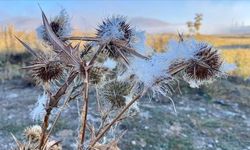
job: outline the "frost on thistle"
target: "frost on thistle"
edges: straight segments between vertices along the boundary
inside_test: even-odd
[[[113,16],[113,17],[105,19],[98,27],[96,36],[100,39],[100,43],[105,45],[104,49],[104,53],[108,54],[108,57],[110,57],[114,59],[122,59],[125,63],[129,63],[128,57],[135,56],[140,57],[145,59],[146,57],[137,52],[132,46],[134,41],[133,41],[136,31],[130,27],[130,25],[126,22],[126,18],[121,16]]]
[[[62,9],[59,14],[59,15],[51,19],[50,24],[51,27],[53,32],[55,33],[58,38],[70,35],[72,29],[70,23],[69,16],[65,9]],[[46,32],[44,25],[42,25],[36,29],[38,37],[44,41],[49,44],[51,44],[47,33]]]
[[[37,101],[36,106],[31,113],[32,119],[36,121],[37,121],[41,120],[44,116],[46,112],[45,107],[47,103],[48,99],[48,97],[46,93],[44,91],[43,95],[39,96]]]
[[[184,80],[188,82],[192,86],[198,86],[204,83],[211,81],[217,77],[222,76],[227,70],[222,70],[222,60],[218,51],[218,50],[206,43],[197,41],[193,39],[187,39],[180,41],[170,40],[168,44],[165,52],[161,53],[154,53],[147,59],[131,58],[129,67],[128,67],[126,72],[123,74],[123,78],[127,78],[128,76],[135,75],[136,82],[141,82],[146,87],[147,87],[155,92],[165,96],[169,96],[172,92],[171,83],[173,81],[179,82],[175,76],[177,74],[182,74]]]

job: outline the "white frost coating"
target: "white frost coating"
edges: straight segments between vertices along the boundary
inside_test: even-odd
[[[38,99],[37,104],[36,102],[36,107],[32,110],[31,115],[33,120],[37,121],[41,119],[42,119],[46,112],[45,110],[45,106],[48,99],[48,97],[46,93],[44,91],[43,95],[39,96]]]
[[[126,21],[126,18],[125,17],[117,16],[119,17],[114,16],[112,17],[111,17],[105,25],[101,25],[101,29],[103,34],[102,33],[101,37],[103,41],[107,41],[111,40],[124,38],[125,33],[120,29],[120,25],[121,23]]]
[[[59,14],[59,15],[52,19],[51,18],[51,22],[54,21],[58,21],[56,22],[60,21],[61,28],[60,29],[57,33],[57,34],[59,37],[63,36],[67,36],[71,34],[72,30],[72,28],[70,24],[70,21],[69,16],[65,9],[62,9]],[[39,39],[44,39],[42,38],[46,37],[46,32],[44,26],[45,25],[42,25],[40,26],[36,29],[37,35]]]
[[[139,58],[134,58],[130,60],[130,65],[127,72],[125,74],[129,75],[134,74],[137,76],[140,81],[141,81],[148,87],[152,86],[155,81],[156,80],[163,77],[169,77],[169,74],[167,74],[167,70],[172,62],[179,59],[186,60],[193,58],[194,55],[200,47],[202,43],[200,43],[192,39],[181,42],[171,40],[168,45],[168,50],[163,53],[156,53],[148,60],[141,59]]]
[[[117,62],[109,58],[103,63],[103,67],[105,67],[111,69],[111,70],[115,68],[117,64]]]
[[[197,41],[194,39],[188,39],[181,42],[174,40],[170,40],[167,46],[167,53],[168,53],[176,59],[177,58],[183,60],[188,60],[194,58],[194,54],[198,52],[200,49],[203,44],[204,46],[204,43]]]

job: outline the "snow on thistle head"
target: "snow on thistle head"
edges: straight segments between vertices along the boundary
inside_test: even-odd
[[[156,53],[151,56],[150,59],[146,60],[135,58],[131,59],[131,63],[128,68],[128,69],[124,75],[127,76],[135,75],[137,81],[143,83],[147,87],[151,89],[155,92],[157,92],[163,95],[167,95],[171,94],[171,81],[177,81],[175,76],[180,73],[183,73],[186,81],[190,83],[194,83],[201,84],[211,80],[221,75],[222,73],[222,60],[218,52],[219,51],[208,44],[200,42],[193,39],[188,39],[186,40],[178,41],[170,40],[167,47],[166,51],[162,53]]]
[[[100,39],[100,44],[105,46],[104,47],[104,51],[103,52],[108,55],[107,56],[116,60],[122,59],[126,64],[130,64],[129,63],[128,57],[133,56],[135,56],[140,57],[145,59],[146,57],[137,52],[133,47],[135,34],[136,34],[136,31],[129,26],[131,25],[126,22],[126,18],[121,16],[113,16],[113,17],[105,19],[99,26],[97,30],[96,36]]]
[[[50,20],[50,25],[51,27],[53,32],[57,35],[56,36],[60,38],[61,37],[66,36],[70,34],[72,29],[70,25],[69,15],[68,14],[65,9],[62,9],[59,14],[59,15]],[[37,33],[38,37],[45,41],[46,43],[50,44],[49,38],[45,30],[45,29],[44,25],[41,25],[41,26],[37,28]]]
[[[126,18],[122,16],[114,16],[110,18],[106,18],[99,26],[97,30],[97,37],[101,38],[101,40],[105,41],[110,40],[108,41],[114,40],[118,40],[127,41],[127,43],[130,39],[132,35],[132,29],[131,29],[129,24],[126,22]]]

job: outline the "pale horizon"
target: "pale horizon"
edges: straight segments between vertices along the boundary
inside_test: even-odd
[[[250,6],[250,1],[217,1],[213,0],[201,1],[196,0],[188,1],[142,1],[144,2],[136,1],[115,1],[111,0],[103,1],[14,1],[1,1],[0,4],[1,8],[0,13],[0,26],[2,27],[12,23],[18,30],[27,31],[31,31],[38,27],[41,23],[41,13],[38,5],[39,3],[48,17],[52,17],[58,14],[58,12],[64,7],[70,15],[73,29],[84,31],[93,31],[98,23],[100,23],[103,18],[114,15],[121,15],[126,16],[133,26],[137,27],[149,33],[166,33],[187,32],[186,21],[192,21],[196,13],[202,13],[204,16],[200,32],[203,34],[250,34],[250,17],[248,13]]]

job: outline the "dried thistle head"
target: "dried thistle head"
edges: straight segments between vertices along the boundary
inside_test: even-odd
[[[189,64],[185,71],[186,74],[189,79],[196,80],[200,81],[213,79],[213,78],[217,76],[220,71],[221,65],[222,65],[222,61],[219,54],[218,55],[218,50],[206,44],[202,44],[200,47],[200,48],[194,56],[194,59],[189,60]]]
[[[45,58],[37,58],[37,59],[33,61],[31,66],[26,67],[27,70],[28,68],[31,72],[32,76],[38,83],[43,82],[49,82],[49,81],[58,79],[62,76],[63,72],[63,64],[58,60],[49,59]]]
[[[35,126],[28,127],[24,130],[24,134],[31,145],[32,144],[38,144],[41,138],[42,130],[42,128],[38,125],[33,125]]]
[[[135,56],[140,57],[145,59],[146,57],[140,54],[134,49],[132,47],[131,42],[135,35],[134,31],[126,21],[125,17],[117,16],[119,17],[113,17],[105,19],[102,23],[97,30],[97,34],[96,35],[100,40],[100,44],[106,45],[105,46],[103,52],[105,54],[109,57],[118,60],[120,59],[124,61],[128,64],[129,63],[127,57],[131,56]]]
[[[90,81],[92,84],[96,84],[100,83],[104,74],[106,70],[105,68],[97,67],[93,67],[90,72]]]
[[[132,35],[132,29],[131,29],[129,24],[127,22],[126,24],[126,19],[123,17],[117,16],[119,17],[114,17],[105,19],[102,23],[97,30],[97,37],[98,37],[106,44],[105,49],[103,52],[104,53],[109,57],[112,58],[117,59],[121,58],[121,54],[123,57],[127,57],[130,54],[128,50],[124,49],[121,49],[117,44],[117,42],[124,45],[128,44],[131,39]]]
[[[128,96],[129,95],[132,88],[132,85],[128,82],[123,81],[119,81],[115,80],[107,83],[102,87],[102,93],[103,97],[109,101],[112,105],[118,108],[122,107],[126,105],[126,96]]]
[[[109,41],[115,40],[119,40],[128,42],[130,39],[132,35],[132,29],[131,29],[129,24],[126,22],[126,18],[121,16],[113,16],[113,17],[105,19],[99,26],[97,30],[97,37],[98,37],[104,40],[111,40]]]
[[[49,23],[52,29],[52,30],[56,35],[56,36],[60,38],[61,37],[69,35],[71,31],[71,29],[69,21],[69,16],[66,11],[65,9],[62,9],[59,14],[59,15],[53,18]],[[46,32],[44,25],[41,25],[41,26],[37,28],[37,32],[38,36],[39,37],[45,41],[45,42],[50,44],[49,38]]]

